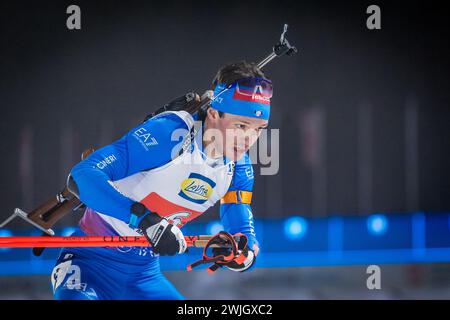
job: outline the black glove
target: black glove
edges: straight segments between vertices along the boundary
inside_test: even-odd
[[[178,227],[168,222],[167,219],[163,218],[147,209],[142,203],[136,202],[131,206],[131,212],[130,227],[141,229],[144,235],[152,246],[153,252],[162,255],[174,255],[178,253],[184,253],[187,248],[187,244],[181,231]]]

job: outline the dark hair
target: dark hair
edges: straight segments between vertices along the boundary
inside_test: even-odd
[[[251,77],[260,77],[268,79],[262,71],[253,63],[249,63],[245,61],[238,61],[240,62],[231,63],[224,66],[219,69],[217,73],[212,82],[213,88],[218,84],[223,84],[229,85],[236,81],[240,79]]]
[[[268,79],[260,68],[257,67],[256,64],[247,62],[243,60],[236,62],[230,63],[223,66],[219,69],[212,82],[213,89],[218,84],[222,84],[229,85],[240,79],[251,77],[260,77]],[[206,112],[200,111],[199,118],[203,120],[206,116]],[[222,117],[224,113],[219,110],[219,116]]]

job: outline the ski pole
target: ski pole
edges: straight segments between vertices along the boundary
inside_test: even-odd
[[[0,237],[0,248],[17,248],[46,247],[89,247],[138,246],[142,247],[151,246],[145,236],[55,236],[51,237],[33,236],[13,236],[9,237]],[[188,247],[205,247],[212,235],[199,235],[197,236],[184,236]]]

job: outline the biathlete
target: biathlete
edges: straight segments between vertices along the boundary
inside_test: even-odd
[[[229,261],[224,262],[219,265],[233,271],[247,271],[254,266],[259,249],[254,227],[251,205],[254,176],[248,150],[257,140],[262,129],[267,128],[270,112],[270,99],[272,95],[272,83],[257,66],[246,62],[239,62],[226,65],[219,70],[213,81],[213,99],[208,108],[192,114],[183,110],[171,111],[170,102],[167,110],[152,117],[132,129],[117,141],[99,149],[71,169],[68,182],[79,198],[87,207],[74,236],[124,236],[145,235],[152,246],[145,247],[62,248],[51,277],[55,299],[184,299],[160,271],[159,256],[181,254],[186,251],[186,242],[181,229],[183,225],[199,216],[220,200],[220,218],[225,230],[231,234],[241,234],[246,241],[240,242],[238,254]],[[184,100],[176,99],[177,104]]]

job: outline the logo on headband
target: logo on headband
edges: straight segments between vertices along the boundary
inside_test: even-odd
[[[255,113],[256,116],[258,117],[262,116],[263,112],[260,110],[256,110]]]
[[[244,92],[240,92],[237,90],[235,90],[233,95],[233,99],[238,100],[258,103],[270,105],[270,97],[264,95],[259,93],[248,92],[247,94],[247,90]]]

